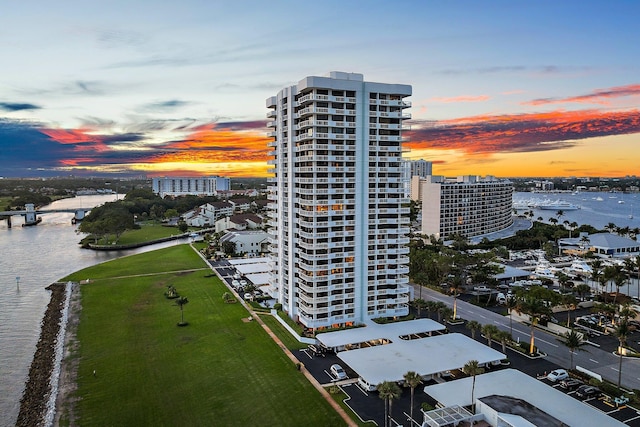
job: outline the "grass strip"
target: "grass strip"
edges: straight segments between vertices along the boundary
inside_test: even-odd
[[[340,417],[312,386],[257,322],[245,322],[248,314],[241,304],[226,304],[221,297],[227,288],[215,277],[206,277],[206,270],[187,271],[205,266],[200,258],[186,244],[112,261],[74,273],[67,280],[93,279],[91,284],[81,286],[82,312],[77,334],[79,347],[71,357],[78,357],[76,420],[82,426],[127,425],[143,426],[206,425],[242,426],[254,424],[288,426],[310,425],[337,426],[345,424]],[[174,285],[179,294],[188,298],[189,303],[184,306],[184,319],[190,325],[179,328],[180,310],[173,300],[166,299],[163,294],[168,284]],[[149,276],[137,274],[169,272]]]

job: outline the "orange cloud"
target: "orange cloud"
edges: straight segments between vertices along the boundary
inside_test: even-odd
[[[614,112],[595,110],[571,111],[560,111],[513,115],[484,115],[433,122],[414,122],[409,133],[410,141],[405,145],[412,149],[459,150],[469,155],[488,155],[494,153],[508,153],[546,151],[570,147],[576,145],[576,140],[601,136],[629,134],[640,132],[640,110],[635,110]]]
[[[621,86],[604,89],[597,89],[591,93],[577,96],[561,98],[542,98],[522,103],[524,105],[530,105],[534,106],[551,104],[568,103],[589,103],[606,105],[610,104],[609,99],[630,96],[636,96],[640,95],[640,84],[633,84],[631,85]]]
[[[267,162],[267,143],[270,139],[263,132],[249,131],[234,131],[223,128],[219,129],[215,124],[199,126],[193,133],[183,140],[169,143],[162,149],[162,153],[155,156],[148,161],[155,163],[175,162],[200,163],[240,163],[256,161]]]

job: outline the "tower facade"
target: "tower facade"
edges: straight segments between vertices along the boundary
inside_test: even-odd
[[[503,230],[513,224],[513,185],[509,180],[496,178],[492,176],[481,177],[477,176],[461,176],[454,179],[447,179],[441,176],[430,176],[420,181],[422,208],[422,234],[429,236],[433,235],[439,238],[447,238],[455,234],[459,234],[468,238],[485,235]]]
[[[411,117],[403,111],[411,105],[403,99],[412,93],[409,85],[365,82],[361,74],[332,72],[326,77],[309,76],[267,99],[270,133],[270,172],[274,174],[269,187],[269,228],[273,268],[270,283],[271,290],[290,317],[311,329],[351,325],[371,318],[407,315],[409,300],[408,272],[409,212],[404,195],[401,161],[403,121]]]

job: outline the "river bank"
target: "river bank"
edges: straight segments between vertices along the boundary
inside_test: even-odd
[[[66,285],[62,283],[54,283],[44,289],[51,290],[51,299],[47,307],[42,321],[40,337],[36,346],[36,350],[29,370],[29,374],[20,404],[20,409],[16,423],[17,427],[29,427],[43,425],[47,412],[47,403],[52,392],[52,376],[56,363],[56,350],[59,334],[62,324],[63,309],[66,299]]]

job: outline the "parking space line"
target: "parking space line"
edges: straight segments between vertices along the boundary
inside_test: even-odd
[[[632,421],[636,420],[640,418],[640,415],[637,416],[623,421],[623,423],[627,424],[628,423],[631,421]]]

